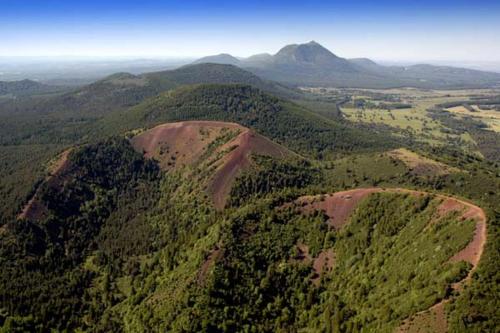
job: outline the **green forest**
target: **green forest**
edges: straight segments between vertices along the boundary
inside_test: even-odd
[[[474,143],[470,151],[452,141],[433,145],[382,124],[353,123],[338,108],[352,101],[344,90],[335,97],[310,93],[265,80],[234,66],[209,64],[183,67],[177,70],[137,75],[119,73],[78,89],[48,92],[38,87],[18,98],[0,102],[0,332],[395,332],[403,322],[443,301],[448,332],[496,332],[499,326],[500,196],[499,134],[476,122],[456,117],[445,111],[449,104],[438,104],[425,112],[449,130],[469,132]],[[132,138],[160,124],[197,120],[236,123],[292,152],[283,156],[248,153],[248,163],[236,169],[224,209],[217,209],[208,187],[214,176],[238,151],[237,146],[228,146],[241,132],[211,137],[209,128],[196,133],[204,147],[200,162],[162,169],[161,163],[132,145]],[[450,260],[474,240],[477,221],[460,209],[442,212],[446,198],[476,206],[486,214],[487,240],[476,268],[465,260]],[[337,200],[354,203],[339,228],[329,209],[315,208],[336,192],[371,188],[380,189],[360,199],[347,193]],[[420,159],[409,161],[389,153],[398,147],[413,151]],[[406,109],[412,105],[381,93],[388,100],[382,108]],[[494,97],[474,102],[483,105],[497,105]],[[453,285],[468,280],[459,291]],[[334,216],[341,209],[333,205]],[[29,207],[31,215],[22,214]]]

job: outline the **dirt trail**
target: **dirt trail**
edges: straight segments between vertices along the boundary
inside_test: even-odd
[[[295,201],[302,211],[306,213],[321,209],[329,218],[328,222],[331,227],[339,229],[345,224],[361,200],[373,193],[387,192],[392,193],[406,193],[418,196],[430,194],[442,201],[437,208],[437,219],[457,211],[461,220],[471,219],[476,221],[475,231],[472,240],[461,250],[451,257],[448,261],[455,262],[463,260],[470,263],[472,267],[464,279],[452,285],[453,289],[460,291],[465,283],[470,281],[474,272],[477,268],[487,240],[487,234],[486,215],[481,208],[466,201],[444,195],[400,188],[361,188],[320,196],[304,196]],[[425,310],[419,312],[404,320],[395,332],[447,332],[447,323],[444,305],[452,299],[448,298],[442,300]]]
[[[68,158],[69,154],[72,150],[72,148],[70,148],[61,153],[58,157],[48,168],[49,173],[44,181],[48,186],[53,187],[57,187],[63,180],[60,176],[69,166]],[[44,217],[47,211],[47,209],[43,203],[39,200],[40,192],[40,185],[35,192],[35,193],[23,208],[21,212],[17,217],[17,219],[23,219],[36,220],[40,219]]]
[[[207,276],[210,269],[214,265],[216,260],[220,257],[221,253],[221,250],[219,246],[216,246],[208,255],[207,257],[200,268],[197,275],[197,281],[198,285],[203,285],[205,282]]]

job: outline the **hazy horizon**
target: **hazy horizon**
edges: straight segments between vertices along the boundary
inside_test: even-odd
[[[354,4],[337,1],[326,3],[311,1],[306,4],[298,1],[248,1],[244,3],[225,1],[192,1],[188,3],[148,0],[138,3],[131,1],[78,1],[66,2],[55,0],[42,3],[32,0],[22,2],[7,0],[0,3],[0,57],[57,57],[192,58],[221,53],[244,57],[259,53],[275,53],[284,45],[315,40],[336,54],[345,58],[368,57],[375,60],[417,62],[500,62],[500,3],[493,1],[422,1],[417,4],[383,1],[373,4],[368,1],[359,1]]]

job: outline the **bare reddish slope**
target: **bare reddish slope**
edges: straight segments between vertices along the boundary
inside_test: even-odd
[[[131,142],[135,150],[144,153],[146,158],[154,158],[158,160],[162,169],[167,170],[187,165],[191,165],[198,161],[209,144],[213,142],[216,138],[230,131],[237,133],[245,129],[245,128],[237,124],[232,123],[208,121],[191,121],[187,122],[182,122],[162,124],[146,131],[132,138]]]
[[[245,127],[234,123],[210,121],[187,121],[185,122],[169,123],[157,126],[138,135],[131,139],[131,143],[136,150],[144,153],[146,157],[158,160],[162,169],[167,170],[196,165],[214,168],[214,172],[207,185],[208,192],[212,197],[216,209],[222,209],[235,179],[241,171],[247,169],[251,164],[251,154],[271,156],[279,158],[291,155],[290,151]]]
[[[291,155],[291,152],[285,148],[254,132],[248,129],[246,129],[233,140],[220,148],[219,151],[223,151],[233,149],[229,153],[222,158],[216,171],[208,188],[213,198],[215,206],[220,210],[224,207],[226,199],[230,192],[232,183],[241,171],[247,168],[251,165],[251,161],[250,156],[253,154],[271,156],[281,158]]]
[[[381,191],[381,189],[375,188],[369,188],[365,189],[357,189],[333,193],[334,194],[327,194],[323,196],[306,196],[299,198],[296,202],[301,206],[303,211],[307,212],[319,210],[324,211],[327,216],[329,217],[328,224],[336,229],[340,229],[348,220],[349,217],[362,199],[372,193]]]

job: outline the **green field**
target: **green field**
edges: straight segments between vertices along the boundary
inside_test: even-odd
[[[387,125],[396,129],[401,136],[402,131],[406,135],[412,135],[418,140],[434,145],[446,145],[449,138],[462,141],[466,144],[472,144],[475,142],[468,133],[463,133],[459,135],[447,133],[446,128],[442,123],[431,118],[426,110],[441,103],[458,100],[458,97],[440,97],[436,98],[426,98],[410,100],[413,106],[412,108],[392,109],[392,110],[377,108],[366,108],[340,107],[346,118],[352,121],[359,122],[381,124]],[[358,96],[352,98],[356,100]]]

